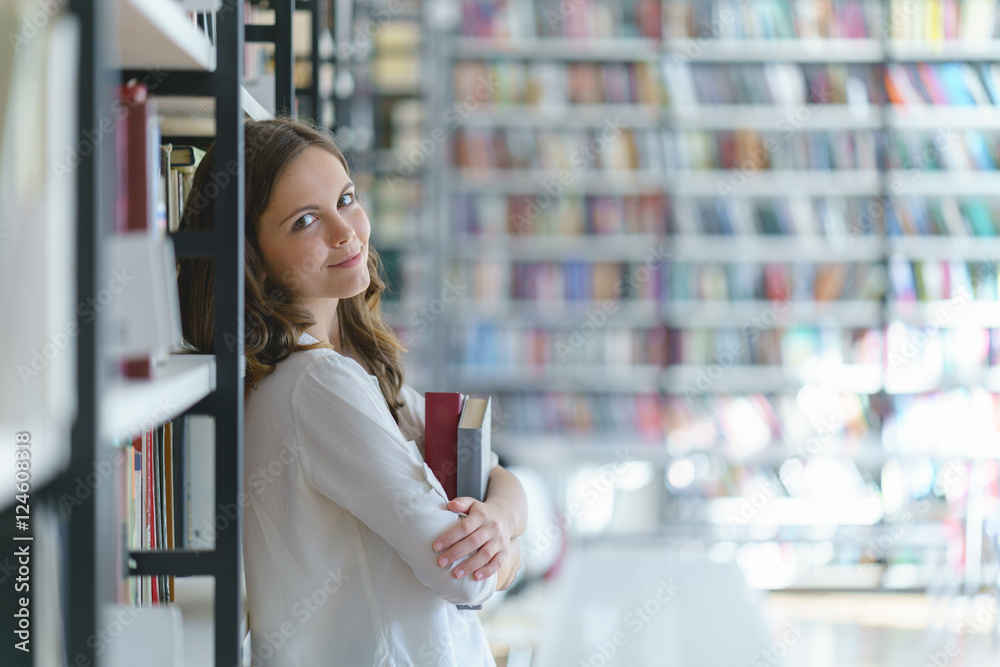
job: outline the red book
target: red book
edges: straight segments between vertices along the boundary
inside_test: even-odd
[[[153,433],[151,427],[144,432],[143,453],[144,457],[145,523],[144,529],[148,534],[147,541],[149,550],[156,550],[156,540],[153,486],[154,475],[153,464],[154,459],[153,448]],[[150,576],[151,588],[151,602],[155,603],[159,601],[158,582],[158,576]]]
[[[443,487],[449,499],[455,498],[457,493],[457,463],[458,427],[465,396],[456,392],[425,392],[425,460]]]
[[[127,165],[125,218],[117,221],[118,232],[147,231],[154,226],[157,168],[159,157],[159,139],[154,108],[148,97],[146,85],[138,83],[128,83],[121,87],[121,105],[126,111],[124,122],[124,137],[126,145],[124,151],[119,151],[119,157],[124,153]]]
[[[120,233],[138,232],[147,233],[155,227],[155,208],[160,139],[154,104],[149,98],[146,85],[130,81],[121,87],[121,106],[126,112],[116,129],[117,159],[116,229]],[[148,356],[121,360],[120,371],[123,376],[129,378],[152,378],[153,359]]]

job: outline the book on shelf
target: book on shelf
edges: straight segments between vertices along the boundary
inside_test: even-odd
[[[743,130],[725,131],[671,130],[664,134],[666,168],[671,171],[682,172],[713,170],[748,170],[747,165],[752,165],[752,172],[776,170],[790,172],[808,170],[831,171],[875,171],[878,166],[878,143],[877,132],[870,130],[836,131],[802,131],[798,132]]]
[[[881,104],[884,96],[876,68],[868,64],[771,62],[747,64],[722,64],[680,60],[667,58],[663,61],[661,69],[668,105],[682,109],[703,106],[754,105],[789,107],[808,105],[819,107],[826,105],[851,105],[858,108]],[[780,115],[772,123],[778,129],[792,129],[804,123],[799,120],[782,124]]]
[[[608,442],[602,438],[609,436],[622,437],[629,436],[643,442],[657,443],[663,441],[664,427],[662,420],[663,398],[660,393],[619,393],[550,391],[546,392],[502,392],[498,398],[498,411],[505,415],[504,432],[511,439],[510,446],[517,447],[516,438],[531,437],[559,437],[568,434],[591,437],[598,442]]]
[[[728,40],[772,40],[859,39],[874,38],[878,36],[882,18],[880,3],[867,0],[840,0],[832,3],[825,0],[816,0],[794,3],[789,0],[768,0],[741,5],[733,20],[723,21],[718,19],[725,12],[732,11],[733,4],[727,0],[686,0],[666,3],[666,17],[667,35],[672,38],[694,38]]]
[[[509,41],[528,40],[538,38],[561,38],[577,40],[628,39],[659,39],[662,31],[660,0],[579,0],[567,8],[558,3],[537,3],[532,0],[461,0],[461,31],[464,36]]]
[[[654,107],[664,102],[658,73],[654,64],[645,62],[626,63],[538,62],[464,60],[455,64],[453,72],[454,96],[457,101],[444,119],[449,123],[456,126],[472,115],[515,105],[531,106],[540,111],[565,111],[577,106],[596,105],[632,105]]]
[[[483,321],[471,326],[459,327],[454,332],[455,360],[468,368],[501,372],[512,369],[576,368],[580,366],[633,367],[659,367],[666,364],[667,328],[654,319],[646,323],[628,327],[609,327],[584,337],[580,332],[582,324],[575,330],[566,331],[564,323],[551,326],[532,326],[528,324],[511,323],[507,324]],[[581,322],[594,322],[581,315]]]
[[[185,534],[183,538],[183,547],[188,549],[205,550],[215,549],[216,516],[213,510],[215,498],[214,491],[215,469],[215,418],[208,415],[187,415],[184,420],[186,431],[183,438],[184,484],[184,517]]]
[[[164,155],[164,163],[163,172],[166,176],[167,181],[166,194],[166,205],[168,224],[168,231],[172,233],[178,231],[182,213],[193,184],[194,174],[206,151],[196,146],[184,145],[164,144],[162,148]]]
[[[956,41],[973,42],[997,39],[997,5],[991,0],[924,0],[916,6],[900,0],[891,0],[888,5],[888,16],[889,38],[895,40],[929,42]]]
[[[960,106],[994,106],[1000,103],[1000,68],[994,63],[982,63],[976,64],[967,62],[933,63],[890,63],[885,67],[884,82],[887,101],[894,105],[907,106],[941,105]]]
[[[121,531],[126,537],[126,547],[130,550],[160,550],[173,548],[175,526],[173,512],[173,423],[169,422],[156,427],[148,427],[125,440],[118,474],[121,478]],[[121,590],[125,599],[120,601],[140,606],[174,602],[174,575],[145,575],[137,577],[128,576]]]
[[[133,81],[122,85],[120,101],[126,112],[124,119],[119,121],[116,139],[118,179],[116,228],[119,233],[148,234],[157,231],[156,202],[159,183],[158,172],[153,165],[158,164],[151,147],[159,145],[159,128],[156,115],[156,100],[149,98],[146,86]],[[152,368],[155,363],[155,354],[151,351],[121,360],[121,372],[124,377],[147,378],[152,375]]]
[[[631,235],[662,235],[665,231],[668,214],[668,201],[661,195],[615,196],[582,196],[566,195],[551,203],[537,195],[522,195],[470,194],[464,193],[454,195],[453,208],[457,231],[462,235],[488,237],[519,236],[546,237],[553,239],[599,235],[606,241]]]
[[[935,302],[953,300],[955,305],[953,316],[965,308],[966,302],[973,301],[989,302],[998,300],[998,271],[994,262],[965,262],[957,260],[932,260],[914,261],[895,256],[889,260],[889,268],[891,303]]]
[[[172,241],[167,235],[167,201],[169,180],[164,170],[164,158],[157,121],[156,100],[150,97],[146,85],[130,81],[121,88],[119,101],[125,110],[116,127],[117,185],[115,208],[117,234],[111,236],[108,255],[114,271],[105,291],[109,299],[109,347],[119,359],[122,377],[152,379],[170,351],[179,348],[182,342],[179,301],[176,280],[176,266]]]
[[[729,40],[762,40],[775,41],[841,39],[879,39],[882,32],[892,41],[937,43],[958,41],[973,42],[997,39],[997,7],[993,0],[893,0],[880,1],[860,0],[809,0],[802,2],[787,0],[760,0],[740,6],[737,13],[731,0],[684,0],[665,3],[666,36],[670,38]],[[723,16],[733,16],[731,20],[719,20]]]
[[[567,129],[543,130],[515,128],[495,129],[461,128],[455,135],[454,163],[459,169],[493,171],[503,174],[503,170],[518,170],[558,174],[565,170],[572,174],[594,172],[661,171],[664,163],[663,144],[656,130],[621,127],[614,118],[607,118],[602,127],[587,129]]]

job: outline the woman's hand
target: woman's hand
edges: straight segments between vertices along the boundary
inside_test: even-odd
[[[509,566],[505,565],[500,571],[498,579],[499,584],[496,590],[500,591],[507,590],[514,582],[521,565],[520,556],[520,547],[519,538],[514,537],[510,541],[510,552],[512,557],[509,561]]]
[[[509,572],[508,581],[498,581],[498,590],[502,590],[499,584],[510,585],[520,565],[520,552],[516,538],[512,540],[513,520],[502,507],[468,497],[458,497],[448,503],[447,508],[453,512],[466,514],[459,524],[445,532],[434,541],[433,548],[438,554],[438,566],[446,567],[469,554],[473,554],[454,571],[454,577],[461,578],[470,574],[477,580],[486,579],[503,568],[505,573]]]

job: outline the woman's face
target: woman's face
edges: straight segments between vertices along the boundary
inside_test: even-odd
[[[348,298],[364,292],[371,281],[367,265],[370,224],[365,212],[356,199],[355,188],[339,159],[334,154],[315,146],[309,146],[287,166],[274,188],[270,201],[259,222],[258,240],[267,275],[298,302],[323,298]]]

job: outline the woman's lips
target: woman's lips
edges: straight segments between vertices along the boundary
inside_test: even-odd
[[[361,249],[355,255],[334,265],[329,265],[333,268],[347,268],[355,266],[361,262],[362,257],[363,253]]]

